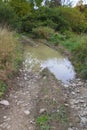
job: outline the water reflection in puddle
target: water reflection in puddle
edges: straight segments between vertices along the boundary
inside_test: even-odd
[[[72,67],[71,63],[67,58],[61,59],[53,58],[55,59],[50,59],[46,61],[42,62],[41,67],[45,68],[46,66],[55,76],[55,77],[65,83],[71,80],[75,77],[75,74],[73,66]]]
[[[74,79],[75,77],[75,72],[73,67],[71,63],[68,59],[68,58],[63,57],[61,54],[45,45],[42,44],[40,45],[36,48],[28,46],[25,47],[25,64],[27,71],[39,71],[45,68],[48,68],[50,71],[51,72],[54,74],[57,79],[62,81],[64,83],[68,83],[69,81]]]

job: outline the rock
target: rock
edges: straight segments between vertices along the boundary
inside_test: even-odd
[[[45,76],[43,77],[44,81],[47,77]]]
[[[72,127],[73,127],[73,125],[70,121],[69,126]]]
[[[76,123],[80,123],[80,119],[79,116],[76,116],[75,119]]]
[[[68,130],[73,130],[73,128],[68,128]]]
[[[31,120],[30,122],[31,124],[35,124],[34,120]]]
[[[29,110],[25,110],[24,112],[27,116],[28,114],[29,116],[30,112]]]
[[[87,118],[85,117],[81,117],[81,122],[82,124],[86,124],[87,122]]]
[[[8,124],[7,129],[10,129],[12,127],[9,125]]]
[[[87,116],[87,110],[82,110],[84,111],[81,111],[80,115],[83,116]]]
[[[73,85],[71,86],[76,87],[76,84],[74,83],[71,84]]]
[[[10,105],[8,101],[6,100],[2,100],[1,102],[0,100],[0,104],[7,106],[9,106]]]
[[[24,80],[27,80],[27,77],[24,77]]]
[[[73,95],[75,95],[75,92],[72,92]]]
[[[79,100],[80,103],[84,103],[86,101],[82,100]]]
[[[77,90],[76,93],[80,93],[80,90]]]
[[[5,119],[8,117],[6,116],[2,117]]]
[[[67,88],[70,86],[66,84],[65,85],[64,83],[64,87]]]
[[[67,129],[69,130],[80,130],[78,128],[74,127],[70,128]]]
[[[47,109],[43,108],[41,109],[40,109],[39,113],[41,114],[47,111],[45,110]]]
[[[68,104],[64,104],[65,107],[68,107],[70,105]]]

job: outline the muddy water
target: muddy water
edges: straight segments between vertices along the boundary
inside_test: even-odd
[[[64,83],[69,83],[69,81],[74,79],[75,77],[75,73],[74,68],[71,63],[68,59],[67,57],[63,57],[60,53],[47,46],[43,44],[38,44],[38,46],[37,47],[33,47],[28,45],[25,45],[25,64],[26,62],[25,66],[27,70],[27,71],[31,71],[35,72],[38,71],[38,72],[45,68],[47,68],[54,74],[57,79],[62,81]]]

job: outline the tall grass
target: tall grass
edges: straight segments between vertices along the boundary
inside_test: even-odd
[[[21,64],[22,56],[21,49],[21,45],[17,40],[15,37],[15,33],[6,28],[0,28],[0,79],[1,81],[5,81],[8,80],[9,75],[14,71],[16,71],[19,66],[20,62]],[[0,87],[2,86],[1,84]],[[1,87],[0,89],[1,91]]]
[[[56,41],[58,46],[58,44],[65,46],[69,51],[70,51],[72,55],[72,59],[75,66],[75,68],[78,73],[80,77],[87,79],[87,38],[86,34],[83,34],[79,35],[74,33],[69,32],[65,32],[65,33],[64,35],[60,34],[57,34],[60,36],[53,37],[53,40],[51,37],[51,42],[52,42]]]

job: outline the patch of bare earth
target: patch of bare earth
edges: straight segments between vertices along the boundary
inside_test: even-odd
[[[0,130],[33,130],[35,129],[35,125],[34,114],[36,106],[36,101],[38,96],[39,86],[38,81],[39,77],[38,74],[34,74],[26,72],[25,69],[26,68],[21,69],[20,72],[19,77],[15,78],[17,79],[12,79],[14,80],[12,86],[13,87],[17,88],[13,90],[11,90],[11,92],[7,96],[6,101],[10,102],[9,103],[8,105],[2,103],[1,105],[0,103]]]

